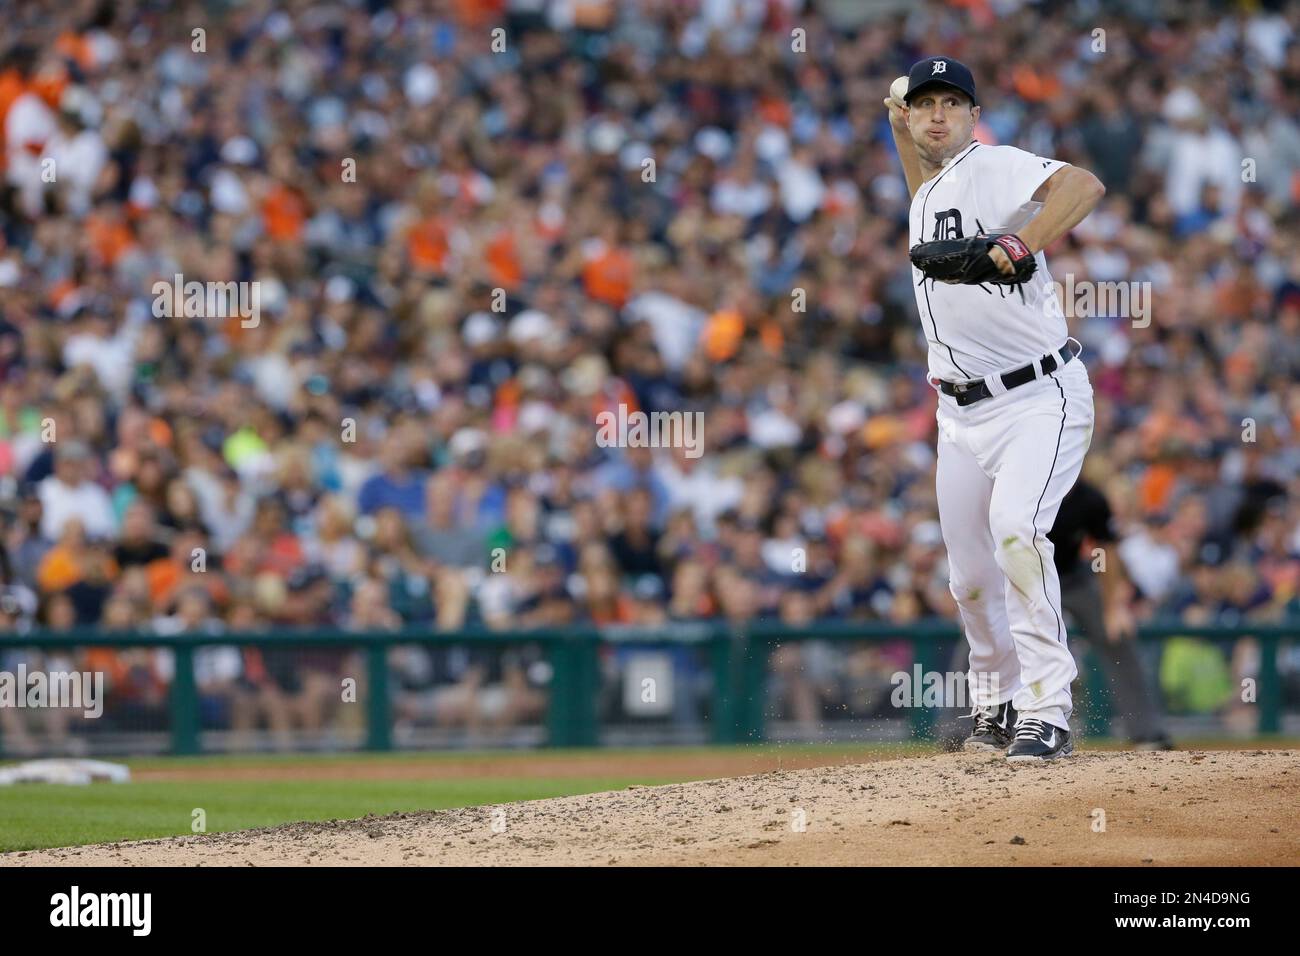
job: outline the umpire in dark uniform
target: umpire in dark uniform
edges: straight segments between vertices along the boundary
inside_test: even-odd
[[[1055,544],[1054,559],[1061,582],[1062,607],[1090,644],[1110,685],[1115,713],[1122,717],[1133,744],[1142,749],[1171,749],[1171,744],[1161,725],[1161,717],[1154,698],[1145,681],[1135,638],[1135,627],[1128,605],[1127,580],[1119,555],[1112,510],[1103,492],[1081,478],[1066,496],[1048,538]],[[1103,549],[1103,566],[1094,571],[1095,559],[1082,557],[1086,540]]]
[[[1163,728],[1159,709],[1146,684],[1136,646],[1135,626],[1127,604],[1127,580],[1119,556],[1111,508],[1103,493],[1081,477],[1063,500],[1049,537],[1054,544],[1054,562],[1060,579],[1062,608],[1097,656],[1109,684],[1115,712],[1122,717],[1133,745],[1139,749],[1172,749],[1172,743]],[[950,718],[941,722],[941,742],[956,750],[968,732],[968,727]],[[1094,559],[1082,556],[1087,541],[1103,549],[1104,565],[1093,571]],[[959,641],[953,670],[967,670],[967,643]]]

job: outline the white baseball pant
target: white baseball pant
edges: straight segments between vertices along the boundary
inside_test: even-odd
[[[1072,705],[1070,686],[1078,671],[1067,646],[1059,582],[1047,533],[1052,527],[1061,502],[1078,477],[1091,439],[1094,421],[1093,392],[1085,366],[1077,356],[1082,346],[1069,340],[1077,358],[1050,374],[1008,391],[995,375],[985,379],[995,394],[964,408],[940,392],[937,416],[939,431],[936,489],[942,533],[948,555],[951,591],[957,602],[970,648],[969,689],[977,707],[1011,701],[1018,712],[1030,712],[1067,731]]]

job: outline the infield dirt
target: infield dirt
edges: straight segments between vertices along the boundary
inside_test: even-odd
[[[1085,753],[1048,766],[1014,767],[997,755],[948,754],[802,769],[518,803],[318,823],[298,823],[265,829],[6,854],[0,865],[912,865],[1294,865],[1300,857],[1300,752],[1292,750]]]

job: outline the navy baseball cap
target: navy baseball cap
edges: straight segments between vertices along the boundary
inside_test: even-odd
[[[910,68],[908,79],[908,90],[903,102],[909,102],[914,95],[923,89],[941,85],[955,88],[969,96],[974,106],[978,104],[973,77],[970,70],[963,63],[948,57],[936,56],[919,61]]]

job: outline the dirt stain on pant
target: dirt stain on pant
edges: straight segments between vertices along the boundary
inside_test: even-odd
[[[1023,599],[1030,614],[1037,612],[1041,602],[1034,595],[1041,593],[1043,586],[1043,574],[1040,553],[1018,536],[1013,535],[1005,538],[996,553],[995,557],[1006,578],[1013,588]]]

